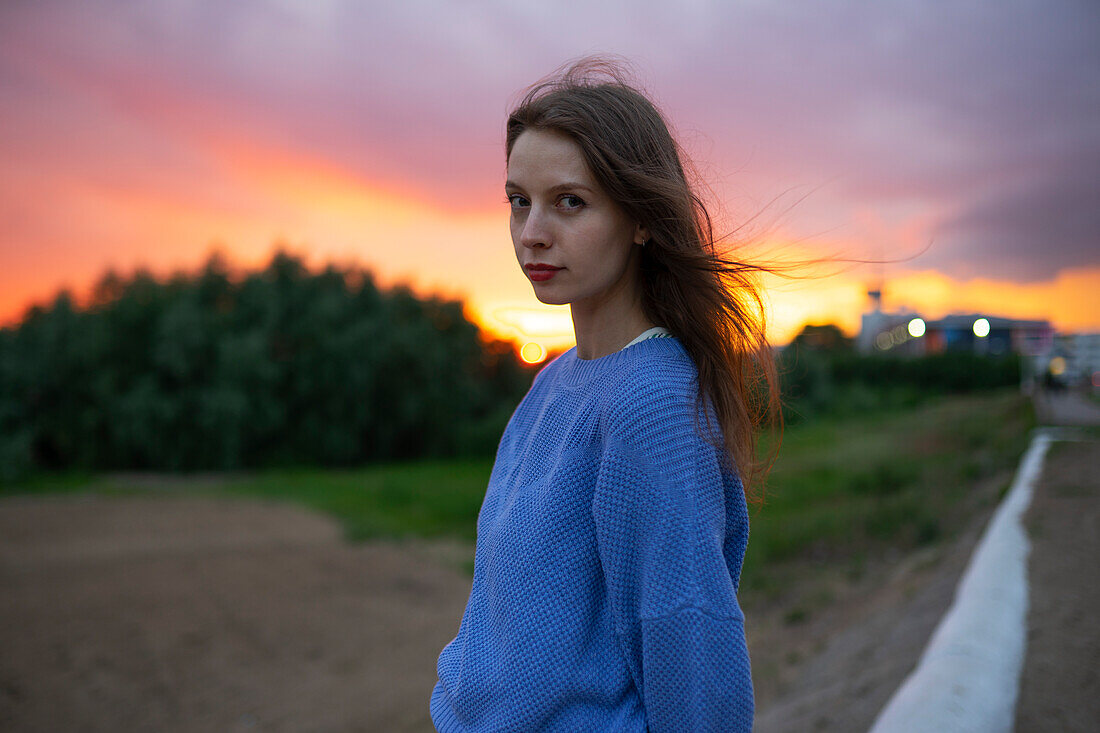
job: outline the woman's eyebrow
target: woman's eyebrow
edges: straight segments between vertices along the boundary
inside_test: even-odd
[[[582,190],[590,193],[594,190],[585,184],[578,182],[565,182],[555,185],[548,189],[549,193],[554,193],[562,191]],[[523,189],[521,186],[510,180],[504,183],[506,189]]]
[[[568,190],[583,190],[589,192],[593,191],[590,187],[578,182],[565,182],[554,186],[549,189],[552,192],[558,192]]]

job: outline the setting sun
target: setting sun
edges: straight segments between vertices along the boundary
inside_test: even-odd
[[[520,350],[520,356],[527,364],[538,364],[545,360],[546,356],[546,350],[540,344],[533,342],[529,342],[524,344]]]

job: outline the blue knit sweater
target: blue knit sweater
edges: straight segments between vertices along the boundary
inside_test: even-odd
[[[697,406],[697,370],[676,338],[651,338],[599,359],[580,360],[571,349],[542,370],[512,417],[501,440],[478,522],[472,591],[457,636],[442,651],[430,710],[439,731],[750,731],[754,704],[742,612],[735,596],[748,536],[748,517],[741,483],[735,472],[725,469],[716,449],[699,435],[707,430],[707,414]]]

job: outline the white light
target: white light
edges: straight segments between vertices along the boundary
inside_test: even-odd
[[[908,332],[912,338],[919,338],[925,334],[926,330],[926,325],[922,318],[916,317],[911,320],[908,325]]]
[[[982,338],[986,337],[990,332],[990,326],[989,321],[985,318],[978,318],[973,324],[973,332],[977,337]]]

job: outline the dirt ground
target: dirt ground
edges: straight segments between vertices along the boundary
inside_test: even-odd
[[[0,505],[0,731],[432,731],[427,708],[438,652],[456,631],[471,582],[460,566],[470,548],[421,543],[343,544],[335,523],[302,510],[270,503],[187,498],[161,492],[147,497],[8,498]],[[991,512],[1004,475],[976,488],[975,496],[987,498],[968,527],[953,539],[907,556],[877,558],[855,579],[830,570],[814,581],[828,593],[806,618],[795,623],[767,603],[745,599],[758,706],[756,731],[864,731],[917,660],[935,624],[949,605],[959,576]],[[1033,512],[1033,579],[1047,603],[1034,599],[1031,638],[1019,718],[1021,731],[1052,728],[1030,723],[1085,706],[1079,694],[1070,700],[1066,689],[1079,689],[1099,699],[1096,618],[1080,611],[1097,608],[1096,558],[1096,463],[1072,452],[1054,452]],[[1064,664],[1067,644],[1078,654],[1073,665]],[[1069,544],[1070,549],[1045,544],[1050,537]],[[1077,492],[1087,478],[1093,494]],[[1070,588],[1076,604],[1061,604]]]
[[[437,545],[380,543],[352,546],[341,542],[336,524],[304,511],[274,504],[175,498],[163,495],[146,498],[65,497],[3,500],[0,509],[0,729],[14,731],[432,731],[426,708],[438,652],[455,633],[469,589],[469,577],[447,558],[466,557],[462,549]],[[759,705],[758,731],[864,729],[914,662],[945,606],[977,533],[977,527],[952,544],[904,558],[888,558],[855,583],[839,580],[834,586],[839,596],[822,612],[795,626],[748,610]]]
[[[297,509],[260,503],[168,498],[105,498],[81,497],[0,500],[0,731],[432,731],[427,711],[437,654],[456,631],[470,586],[465,574],[432,556],[431,548],[384,544],[346,545],[334,523]]]
[[[1032,544],[1028,570],[1030,583],[1027,650],[1018,701],[1016,730],[1020,733],[1055,730],[1070,733],[1100,731],[1100,532],[1100,441],[1054,443],[1051,450],[1043,473],[1024,523]]]

